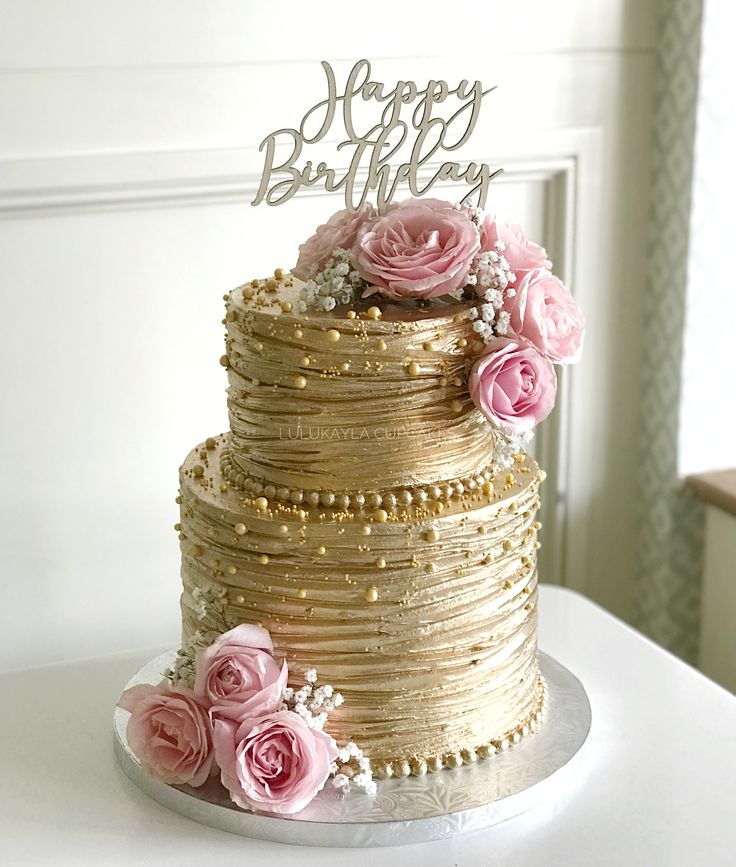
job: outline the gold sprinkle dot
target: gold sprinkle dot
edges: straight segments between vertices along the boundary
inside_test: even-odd
[[[433,351],[434,347],[431,341],[425,341],[423,344],[423,349],[426,351]]]
[[[502,544],[502,547],[505,552],[507,552],[511,551],[513,546],[510,540],[504,540]]]
[[[418,375],[420,372],[420,365],[416,362],[412,361],[407,365],[406,370],[409,375],[414,376]]]
[[[514,473],[507,473],[505,477],[505,479],[506,483],[510,484],[514,484],[515,482],[515,478],[513,474]]]
[[[371,527],[368,525],[364,525],[361,529],[361,531],[362,535],[367,536],[371,534]]]
[[[205,441],[205,447],[209,450],[213,450],[216,446],[216,442],[214,438],[210,437],[208,437]]]
[[[357,315],[355,311],[351,310],[350,310],[346,312],[346,317],[351,320],[355,319]]]
[[[229,359],[227,355],[222,355],[219,360],[220,365],[226,368],[229,367]]]
[[[302,329],[298,328],[296,328],[294,332],[294,336],[298,339],[300,339],[303,337],[303,333]]]
[[[279,532],[284,535],[287,534],[289,529],[287,525],[283,524],[282,523],[279,527]]]
[[[311,364],[311,360],[308,356],[304,356],[301,360],[301,366],[307,367]]]
[[[373,585],[368,586],[364,593],[364,597],[367,602],[372,603],[377,601],[379,596],[377,588]]]
[[[377,509],[374,513],[374,520],[379,523],[385,523],[388,518],[388,514],[385,510],[381,509]]]
[[[340,364],[340,371],[343,372],[348,372],[350,369],[350,363],[348,362],[344,362]]]
[[[268,508],[268,501],[266,497],[261,496],[256,499],[254,504],[256,508],[260,511],[266,511]]]
[[[542,523],[539,521],[535,521],[533,525],[534,529],[537,530],[541,530],[542,528]]]
[[[369,319],[376,320],[380,319],[382,315],[382,311],[377,306],[370,306],[366,312],[366,315]]]
[[[323,555],[327,552],[325,546],[319,546],[316,550],[318,555]]]
[[[244,604],[246,598],[242,595],[237,595],[235,598],[235,603],[240,605]]]
[[[231,565],[227,567],[227,573],[233,575],[237,574],[237,567],[233,565]]]
[[[379,339],[376,344],[377,349],[380,351],[384,351],[387,349],[387,345],[385,341],[383,339]]]
[[[300,521],[304,521],[306,520],[307,514],[305,510],[301,509],[300,509],[298,510],[297,511],[297,516]]]
[[[462,401],[456,399],[451,402],[450,407],[453,412],[458,413],[462,411],[463,405]]]
[[[425,533],[425,539],[430,542],[437,542],[440,537],[439,532],[434,528],[429,528]]]
[[[259,561],[262,565],[266,565],[269,561],[269,559],[268,555],[264,554],[263,554],[258,557]]]
[[[306,388],[307,384],[307,379],[302,375],[297,375],[294,380],[295,385],[298,389],[302,389]]]
[[[297,592],[298,597],[304,599],[302,598],[306,598],[307,594],[307,592],[305,588],[299,588]]]
[[[237,535],[242,536],[247,533],[247,528],[245,524],[241,522],[235,524],[234,530]]]
[[[453,321],[454,323],[458,324],[464,321],[464,315],[459,313],[454,316]]]
[[[463,337],[458,339],[457,343],[458,347],[463,348],[467,346],[468,342],[466,338]]]
[[[385,568],[386,564],[386,562],[384,558],[377,558],[375,562],[376,567],[380,569]]]
[[[276,268],[274,271],[274,277],[278,280],[282,280],[284,276],[284,270],[281,268]]]
[[[425,571],[428,573],[432,573],[436,571],[436,565],[432,562],[430,562],[425,565]]]
[[[201,464],[196,464],[193,468],[193,475],[197,478],[203,477],[204,473],[204,468]]]
[[[326,333],[326,339],[330,342],[337,342],[340,340],[341,336],[340,332],[336,329],[329,329]]]

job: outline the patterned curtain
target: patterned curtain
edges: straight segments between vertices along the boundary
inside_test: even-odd
[[[684,332],[686,322],[688,259],[692,196],[693,160],[698,91],[703,0],[663,0],[658,59],[658,86],[654,132],[654,166],[649,279],[645,313],[646,340],[643,365],[641,478],[639,526],[637,625],[656,641],[689,661],[696,660],[702,563],[702,509],[683,486],[679,475],[680,405],[682,389]]]

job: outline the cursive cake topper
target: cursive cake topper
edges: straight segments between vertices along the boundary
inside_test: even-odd
[[[422,196],[438,181],[466,182],[471,188],[461,202],[468,203],[475,197],[477,207],[484,208],[490,182],[502,169],[491,170],[487,164],[470,162],[463,166],[457,162],[444,160],[427,179],[419,179],[420,169],[428,171],[436,154],[456,151],[468,141],[478,121],[482,99],[496,87],[483,90],[481,82],[464,79],[452,89],[446,81],[431,79],[422,89],[413,81],[400,81],[390,90],[382,83],[371,79],[371,64],[363,58],[352,67],[342,92],[338,93],[335,73],[329,62],[321,61],[327,80],[327,96],[307,111],[297,128],[287,127],[274,131],[264,138],[259,147],[266,156],[259,189],[251,204],[281,205],[302,188],[322,184],[328,192],[343,190],[347,209],[355,212],[374,190],[379,211],[383,212],[392,200],[400,183],[406,182],[413,196]],[[322,161],[315,166],[308,158],[300,169],[296,164],[306,146],[322,141],[331,129],[341,102],[342,120],[347,138],[336,145],[338,151],[352,148],[352,157],[342,175]],[[366,129],[357,129],[355,107],[371,101],[382,107],[379,121]],[[392,171],[390,161],[405,146],[410,149],[408,158]],[[451,100],[452,113],[448,117],[434,116],[435,109]],[[282,159],[276,152],[286,146],[289,155]]]

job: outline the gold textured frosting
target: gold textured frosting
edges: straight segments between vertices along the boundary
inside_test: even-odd
[[[330,714],[328,730],[338,741],[356,740],[380,774],[418,773],[473,760],[535,727],[544,697],[537,664],[536,562],[538,490],[542,474],[532,459],[520,453],[511,469],[491,475],[494,435],[468,398],[465,375],[472,329],[459,304],[430,309],[384,303],[381,318],[368,305],[304,314],[295,312],[297,287],[287,278],[239,288],[227,298],[227,356],[231,430],[192,451],[180,473],[183,647],[191,646],[202,623],[198,593],[214,590],[222,600],[223,623],[258,622],[270,631],[277,652],[295,673],[311,667],[345,696],[344,704]],[[302,425],[348,431],[340,438],[285,437],[284,428]],[[396,438],[381,440],[377,428],[402,428]]]

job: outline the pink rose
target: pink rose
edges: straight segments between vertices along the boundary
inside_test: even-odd
[[[429,298],[446,294],[462,287],[466,284],[472,261],[479,249],[480,241],[478,230],[463,209],[457,210],[448,202],[430,198],[406,200],[389,209],[385,215],[361,228],[353,252],[353,258],[357,269],[363,278],[384,294],[394,299],[409,298]]]
[[[194,693],[210,705],[212,714],[238,720],[270,713],[280,707],[286,686],[288,672],[286,662],[281,667],[272,655],[273,645],[268,631],[255,625],[242,624],[220,636],[213,644],[197,653]]]
[[[326,224],[320,225],[312,236],[300,246],[298,260],[292,271],[295,276],[303,280],[312,279],[325,265],[338,247],[349,250],[353,247],[359,229],[373,216],[374,210],[372,205],[365,203],[355,212],[341,210],[332,215]]]
[[[286,710],[256,719],[246,720],[239,724],[231,720],[215,719],[214,743],[217,761],[221,769],[221,779],[236,804],[245,809],[264,810],[284,814],[296,813],[306,807],[323,787],[330,773],[330,767],[337,757],[337,748],[333,739],[322,731],[309,727],[297,713]]]
[[[527,339],[543,355],[552,362],[565,364],[577,362],[581,353],[584,330],[584,323],[581,311],[569,291],[561,281],[546,269],[535,269],[526,273],[515,286],[516,292],[515,297],[506,299],[505,308],[510,314],[510,324],[515,334]]]
[[[517,279],[521,279],[522,273],[536,268],[551,267],[546,251],[543,247],[528,239],[518,224],[499,222],[495,216],[487,215],[480,228],[481,253],[493,250],[501,252],[509,264],[512,271],[517,275]],[[503,245],[503,250],[498,251],[495,245],[500,241]]]
[[[118,706],[132,713],[127,725],[127,739],[144,769],[152,776],[166,783],[175,785],[188,784],[194,787],[201,786],[216,769],[213,765],[214,754],[213,750],[212,727],[206,706],[200,702],[191,690],[181,687],[170,687],[165,682],[157,686],[142,684],[129,688],[119,697]]]
[[[469,378],[470,395],[477,408],[494,424],[504,432],[511,435],[525,434],[549,414],[554,405],[556,394],[556,376],[553,365],[538,353],[531,345],[520,340],[496,336],[488,345],[485,352],[474,365]]]

